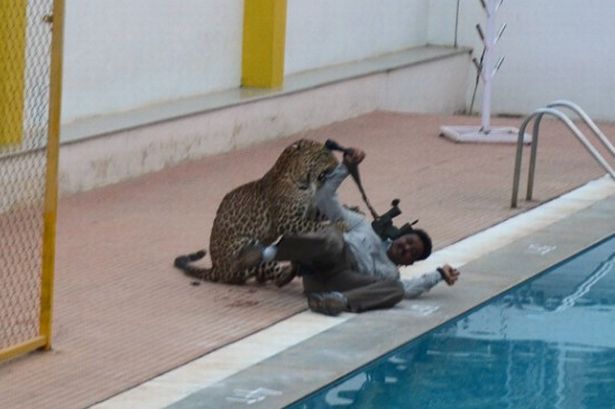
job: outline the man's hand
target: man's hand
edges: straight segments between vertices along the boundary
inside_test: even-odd
[[[454,285],[455,283],[458,279],[460,275],[460,273],[458,270],[447,264],[437,269],[437,270],[441,275],[443,280],[450,286]]]
[[[348,148],[347,152],[343,156],[343,163],[348,167],[356,166],[362,162],[365,157],[365,151],[355,148]]]

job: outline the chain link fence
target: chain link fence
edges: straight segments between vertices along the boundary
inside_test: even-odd
[[[41,338],[41,296],[42,292],[43,250],[48,244],[43,239],[47,166],[47,141],[49,122],[50,84],[53,0],[0,0],[0,361],[3,357],[2,352]]]

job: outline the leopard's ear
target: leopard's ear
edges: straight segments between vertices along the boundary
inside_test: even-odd
[[[304,139],[299,139],[299,140],[292,144],[290,147],[296,150],[299,150],[305,146],[306,142],[306,140]]]

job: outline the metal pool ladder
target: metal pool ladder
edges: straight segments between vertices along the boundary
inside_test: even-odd
[[[568,116],[559,110],[553,108],[560,107],[567,108],[575,112],[587,125],[611,154],[615,159],[615,148],[600,129],[596,125],[590,117],[579,106],[572,102],[564,100],[558,100],[549,104],[545,107],[536,110],[524,119],[518,134],[511,204],[511,208],[516,208],[521,169],[522,153],[523,141],[526,127],[532,119],[535,119],[533,128],[529,169],[528,174],[528,178],[526,200],[532,200],[534,175],[537,149],[540,123],[544,115],[551,115],[561,120],[572,132],[587,150],[615,181],[615,170],[608,164],[604,158],[587,139],[585,136],[571,120]]]

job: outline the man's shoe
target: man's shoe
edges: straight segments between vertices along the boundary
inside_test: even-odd
[[[327,292],[325,293],[312,293],[307,296],[310,310],[330,316],[336,316],[345,311],[348,311],[348,300],[341,292]]]

